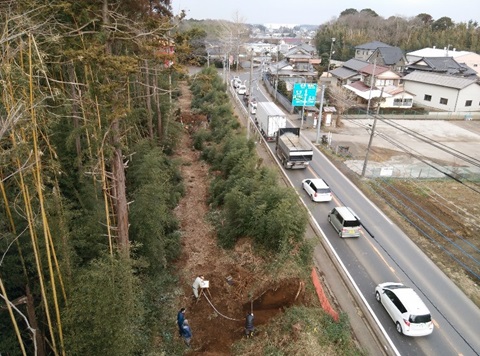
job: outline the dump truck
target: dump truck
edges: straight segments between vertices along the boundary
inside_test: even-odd
[[[280,128],[276,136],[276,154],[283,166],[288,169],[305,169],[313,158],[313,149],[302,142],[300,136],[300,128]]]
[[[285,113],[273,102],[257,102],[256,119],[256,123],[261,133],[267,141],[274,141],[279,129],[286,127],[287,118]]]

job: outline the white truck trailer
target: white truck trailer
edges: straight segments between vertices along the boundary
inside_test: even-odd
[[[273,102],[257,102],[256,118],[256,122],[262,135],[266,138],[267,141],[274,141],[279,129],[286,127],[287,118],[285,113]]]
[[[313,158],[313,151],[311,147],[303,143],[302,143],[300,135],[300,128],[279,128],[276,138],[276,153],[283,166],[288,169],[305,169]]]

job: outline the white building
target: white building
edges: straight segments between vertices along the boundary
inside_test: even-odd
[[[480,112],[480,84],[476,78],[465,78],[420,71],[415,71],[403,77],[404,86],[405,90],[414,95],[414,104],[421,106],[454,113],[463,113]]]

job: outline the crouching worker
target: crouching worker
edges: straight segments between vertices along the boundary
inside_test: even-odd
[[[245,324],[245,333],[247,338],[253,337],[255,328],[254,327],[254,314],[251,312],[247,314]]]
[[[183,323],[182,330],[182,336],[187,347],[191,347],[192,332],[187,319],[185,319]]]

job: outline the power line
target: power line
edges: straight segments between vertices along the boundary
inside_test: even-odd
[[[378,131],[376,131],[377,135],[394,146],[398,148],[402,151],[407,153],[418,160],[449,178],[454,180],[475,192],[480,194],[480,190],[470,186],[463,181],[456,177],[457,173],[453,171],[446,169],[446,167],[442,167],[442,169],[430,162],[426,160],[425,156],[424,156],[419,152],[405,145],[400,143],[396,140],[385,134]],[[346,118],[346,120],[350,120],[355,124],[361,127],[368,128],[366,125],[362,125],[355,120]],[[472,184],[477,185],[464,177],[463,178],[467,181]]]

